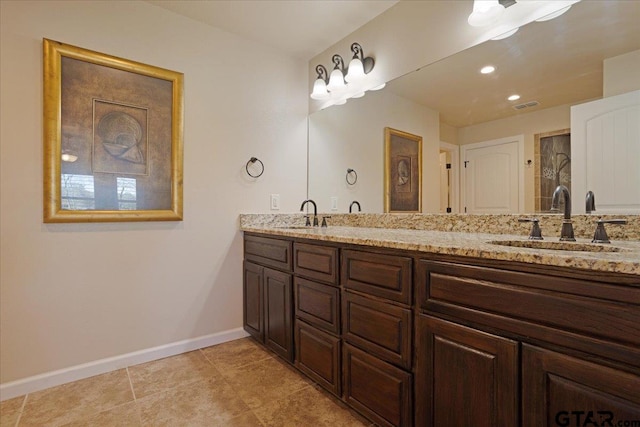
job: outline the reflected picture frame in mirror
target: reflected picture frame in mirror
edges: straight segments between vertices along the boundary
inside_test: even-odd
[[[422,213],[422,137],[406,132],[386,127],[385,132],[384,199],[384,213]]]

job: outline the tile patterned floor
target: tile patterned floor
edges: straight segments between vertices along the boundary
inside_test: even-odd
[[[304,376],[250,339],[246,338],[163,359],[130,367],[0,402],[0,427],[53,426],[153,426],[298,427],[303,426],[324,427],[352,427],[372,425],[348,409],[340,402],[315,386]]]

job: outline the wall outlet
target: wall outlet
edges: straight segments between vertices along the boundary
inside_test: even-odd
[[[333,211],[337,211],[338,209],[338,197],[334,196],[332,196],[331,199],[331,210]]]
[[[271,194],[270,199],[270,209],[273,210],[279,210],[280,208],[280,195],[278,194]]]

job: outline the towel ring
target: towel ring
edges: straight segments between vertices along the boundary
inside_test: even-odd
[[[264,172],[264,165],[262,161],[255,157],[251,157],[247,163],[246,164],[245,169],[248,175],[254,178],[257,178],[261,176]],[[249,170],[249,165],[252,164],[256,163],[257,162],[259,163],[261,168],[260,172],[256,175],[252,174]]]
[[[355,170],[351,168],[349,168],[347,169],[346,180],[347,184],[352,185],[354,185],[357,181],[358,177],[357,174]],[[351,180],[350,178],[351,176]]]

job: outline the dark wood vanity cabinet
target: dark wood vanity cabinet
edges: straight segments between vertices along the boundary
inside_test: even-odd
[[[288,241],[254,236],[245,236],[245,252],[243,290],[243,321],[244,329],[256,339],[264,344],[285,360],[293,362],[294,351],[293,338],[293,301],[291,265],[291,253],[292,243]],[[276,267],[274,268],[266,267],[265,265]]]
[[[572,269],[398,251],[297,239],[273,238],[249,233],[245,235],[244,290],[244,329],[288,361],[313,380],[379,426],[453,427],[480,426],[611,426],[640,424],[640,282],[635,276],[580,271]]]
[[[417,268],[416,304],[418,309],[416,343],[416,425],[554,426],[618,425],[616,421],[640,420],[640,288],[577,277],[566,277],[420,259]],[[604,423],[612,413],[616,422]]]
[[[295,330],[295,343],[296,349],[295,366],[332,394],[340,397],[342,392],[341,369],[341,358],[342,344],[340,336],[340,290],[338,286],[339,274],[339,250],[334,247],[296,242],[293,247],[294,258]]]
[[[412,324],[413,317],[411,308],[412,282],[412,258],[394,254],[352,250],[343,250],[341,255],[342,313],[342,334],[344,342],[343,361],[344,401],[381,426],[411,426],[413,422],[413,407],[412,390],[413,386],[412,363]]]

